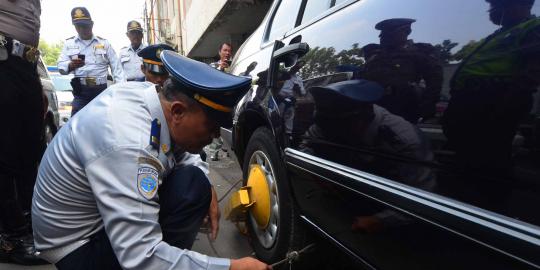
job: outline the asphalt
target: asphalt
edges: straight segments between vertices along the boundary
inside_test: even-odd
[[[217,240],[211,244],[207,234],[199,233],[192,249],[193,250],[210,256],[228,258],[238,258],[252,255],[252,250],[247,237],[240,233],[234,224],[226,220],[223,215],[223,210],[230,194],[220,202],[220,208],[222,211],[222,217],[220,220],[220,228]],[[242,173],[232,151],[226,152],[220,151],[219,160],[215,161],[209,160],[210,166],[210,178],[219,198],[222,198],[229,189],[237,182],[236,188],[240,186],[238,182],[241,178]],[[0,263],[0,270],[52,270],[56,269],[53,265],[31,266],[26,266],[11,264]]]

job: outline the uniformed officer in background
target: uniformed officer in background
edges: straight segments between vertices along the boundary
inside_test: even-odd
[[[34,255],[33,240],[29,221],[30,217],[25,215],[24,211],[29,211],[30,204],[25,203],[24,197],[31,198],[34,182],[37,172],[37,166],[42,154],[43,144],[42,139],[44,124],[45,105],[41,83],[36,69],[36,65],[39,55],[37,48],[39,40],[41,5],[39,0],[11,0],[9,1],[0,1],[0,114],[2,118],[2,130],[0,139],[0,261],[8,260],[14,262],[24,264],[32,264],[41,262]]]
[[[139,66],[139,70],[143,75],[143,79],[158,85],[163,86],[163,84],[169,77],[169,73],[166,69],[161,59],[161,52],[165,50],[176,51],[172,47],[166,44],[156,44],[154,45],[150,45],[139,51],[137,54],[142,60]]]
[[[110,66],[115,83],[121,82],[125,81],[123,70],[114,50],[109,42],[105,39],[94,35],[92,31],[93,25],[90,14],[86,8],[82,7],[74,7],[71,12],[72,22],[78,34],[78,35],[67,39],[57,62],[59,72],[64,75],[71,73],[75,76],[71,82],[73,89],[74,100],[73,101],[72,115],[74,115],[94,98],[107,88],[107,81],[108,69]]]
[[[40,252],[39,256],[55,264],[60,269],[213,269],[217,270],[256,269],[271,269],[267,265],[251,257],[234,260],[209,257],[189,250],[205,215],[209,214],[211,219],[217,220],[217,204],[212,205],[212,189],[199,164],[199,151],[217,135],[220,126],[231,127],[233,107],[252,85],[249,78],[232,76],[216,70],[205,64],[184,57],[170,51],[163,51],[160,57],[171,76],[158,93],[155,84],[147,82],[133,82],[111,86],[84,110],[71,119],[67,127],[61,129],[49,146],[41,163],[35,189],[32,209],[36,248]],[[187,152],[181,160],[174,160],[173,147]]]
[[[141,70],[142,59],[138,55],[139,52],[147,46],[142,44],[143,34],[143,30],[140,23],[136,21],[130,21],[127,26],[127,32],[126,34],[130,41],[130,45],[122,48],[119,53],[119,56],[125,76],[127,81],[144,81],[145,76]]]
[[[375,25],[375,29],[380,30],[380,44],[368,44],[362,49],[366,60],[362,78],[380,83],[385,89],[385,96],[377,103],[394,114],[401,116],[415,125],[421,118],[425,119],[434,116],[436,109],[436,104],[439,100],[442,83],[442,67],[439,62],[435,49],[431,44],[414,42],[407,37],[411,34],[411,24],[416,20],[405,18],[392,18],[380,22]]]

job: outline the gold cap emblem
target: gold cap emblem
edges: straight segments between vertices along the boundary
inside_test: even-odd
[[[160,55],[163,50],[164,49],[158,48],[156,51],[156,56],[159,60],[160,58],[161,60]]]
[[[74,17],[78,19],[79,18],[85,17],[85,16],[84,12],[80,9],[76,9],[74,15]]]

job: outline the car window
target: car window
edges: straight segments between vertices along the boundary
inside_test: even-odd
[[[414,1],[387,0],[383,1],[361,1],[298,32],[312,49],[293,66],[282,69],[276,83],[279,89],[275,95],[282,117],[284,134],[291,147],[334,162],[472,205],[514,219],[540,226],[540,94],[540,20],[532,15],[540,13],[540,3],[525,8],[521,6],[519,23],[501,29],[499,24],[506,18],[494,10],[489,14],[490,4],[484,1]],[[339,92],[340,83],[351,83],[349,97]]]
[[[302,17],[301,24],[308,22],[312,19],[314,18],[325,11],[330,8],[331,2],[330,0],[308,0],[305,6]]]
[[[266,36],[267,36],[266,40],[272,41],[278,39],[282,36],[288,31],[294,28],[296,21],[301,1],[291,0],[282,0],[279,5],[272,19]]]

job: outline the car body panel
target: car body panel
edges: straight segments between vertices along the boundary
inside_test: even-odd
[[[302,220],[365,268],[384,269],[540,269],[540,209],[538,176],[540,172],[533,155],[522,154],[519,178],[506,186],[507,193],[496,188],[500,183],[477,187],[469,183],[472,177],[455,168],[454,153],[445,149],[446,138],[439,121],[416,124],[414,128],[421,132],[421,140],[429,142],[431,159],[424,161],[413,160],[395,155],[328,143],[327,147],[350,159],[369,160],[368,165],[357,166],[306,153],[295,141],[284,134],[284,113],[280,111],[276,91],[266,88],[266,77],[260,78],[261,72],[268,71],[272,55],[273,41],[266,41],[265,37],[276,11],[282,1],[275,1],[263,23],[238,51],[231,72],[236,75],[250,75],[254,81],[254,86],[237,106],[231,135],[233,148],[242,164],[243,154],[251,133],[260,125],[270,128],[286,162],[291,189]],[[350,67],[363,67],[367,59],[361,55],[364,45],[379,43],[378,30],[374,29],[375,23],[388,18],[416,18],[411,37],[415,40],[439,48],[449,45],[446,41],[458,43],[448,51],[454,55],[488,36],[497,29],[485,14],[489,4],[462,0],[453,2],[443,1],[413,1],[406,3],[395,0],[378,1],[342,1],[302,24],[296,17],[297,24],[278,39],[285,46],[292,42],[306,42],[312,50],[301,59],[306,63],[299,73],[305,88],[357,78],[357,70]],[[304,97],[297,97],[293,136],[300,142],[313,121],[314,103],[309,93]],[[436,117],[440,117],[448,104],[451,76],[458,70],[459,60],[446,58],[441,65],[443,77]],[[355,231],[353,224],[357,219],[372,216],[384,218],[391,221],[378,231]],[[482,194],[504,194],[505,209],[501,211],[499,202],[483,201]],[[422,185],[411,184],[404,171],[417,175],[424,175],[431,179]],[[258,62],[255,70],[249,74],[243,74],[249,63]],[[464,195],[467,189],[475,190],[479,195]],[[522,125],[521,131],[531,136],[527,125]],[[536,3],[531,11],[540,13],[540,4]],[[382,159],[382,171],[376,168]],[[520,139],[518,134],[514,140],[517,145]],[[524,146],[522,151],[535,151]],[[307,2],[302,2],[301,10]]]

